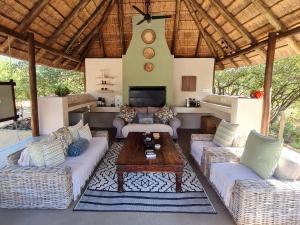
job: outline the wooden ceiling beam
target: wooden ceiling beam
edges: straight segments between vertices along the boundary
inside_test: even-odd
[[[251,1],[253,4],[261,13],[276,30],[277,31],[286,31],[287,29],[287,28],[280,20],[265,3],[261,0],[251,0]],[[300,54],[300,46],[296,39],[294,37],[290,36],[286,40],[290,47],[298,54]]]
[[[99,30],[99,46],[101,46],[102,52],[104,59],[106,56],[106,52],[104,40],[103,34],[102,30]]]
[[[124,28],[123,19],[124,15],[123,6],[123,0],[117,0],[118,19],[119,30],[120,36],[120,42],[122,53],[123,56],[126,52],[125,44],[124,33]]]
[[[67,45],[64,50],[65,53],[70,54],[73,50],[75,44],[81,35],[84,31],[99,15],[103,14],[103,10],[104,12],[105,8],[103,8],[104,4],[106,1],[101,1],[101,2],[98,7],[97,7],[93,13],[87,20],[80,28],[72,38]],[[63,58],[59,57],[53,61],[54,65],[60,63],[60,62],[62,59]]]
[[[65,53],[50,47],[42,43],[35,40],[35,45],[36,47],[44,49],[54,55],[64,57],[62,58],[68,59],[75,62],[80,62],[80,59],[77,58],[66,54]],[[0,26],[0,33],[3,33],[21,41],[27,43],[27,34],[29,33],[20,33],[8,28],[1,25]]]
[[[172,54],[175,55],[176,51],[176,41],[178,33],[179,26],[180,22],[180,12],[181,4],[181,0],[176,0],[176,5],[175,18],[173,30],[173,36],[171,48]]]
[[[104,13],[99,22],[94,30],[89,33],[85,39],[81,44],[76,50],[74,53],[75,53],[75,55],[79,54],[89,42],[92,39],[98,34],[99,30],[101,30],[105,22],[106,22],[109,15],[114,5],[116,0],[110,0],[108,4]]]
[[[198,54],[199,50],[199,49],[201,45],[202,40],[202,36],[200,32],[199,31],[198,37],[197,44],[195,52],[194,56],[195,54],[195,57],[199,56],[199,52]]]
[[[203,27],[201,23],[200,24],[200,19],[193,9],[189,0],[184,0],[184,2],[187,8],[195,23],[202,35],[210,50],[214,57],[218,59],[219,57],[215,49],[215,46],[223,55],[225,54],[224,51],[218,44],[211,36]]]
[[[202,7],[196,0],[190,0],[197,11],[208,23],[211,26],[218,32],[219,32],[222,37],[228,43],[230,48],[232,48],[235,52],[240,50],[238,46],[234,43],[228,35],[219,24],[218,25],[214,18],[211,17]],[[248,65],[252,64],[251,63],[251,62],[247,57],[246,55],[241,55],[243,61]],[[233,63],[234,65],[236,64],[234,63]]]
[[[74,20],[78,15],[81,10],[89,3],[89,0],[83,0],[79,2],[66,18],[64,18],[63,22],[59,25],[58,29],[55,30],[53,34],[53,35],[48,38],[47,37],[46,45],[51,46],[56,42],[59,37],[65,30]],[[42,58],[46,52],[44,49],[38,52],[36,56],[36,60],[38,60]]]
[[[261,41],[251,46],[241,50],[240,51],[235,53],[231,55],[228,55],[223,58],[215,60],[218,62],[237,57],[242,54],[245,54],[255,50],[260,49],[264,47],[268,44],[268,39]],[[277,32],[277,40],[283,39],[285,38],[289,38],[289,37],[294,35],[300,33],[300,26],[294,28],[293,29],[282,32]]]
[[[256,39],[252,36],[250,32],[246,30],[246,28],[235,18],[223,4],[220,0],[210,0],[210,1],[214,7],[215,6],[217,9],[221,14],[231,25],[237,29],[242,36],[244,38],[248,40],[249,44],[252,44],[256,42]]]
[[[36,19],[47,4],[48,4],[49,0],[38,0],[33,7],[27,14],[22,21],[14,30],[21,33],[26,31],[30,26],[35,19]],[[0,46],[0,50],[1,52],[5,52],[8,48],[9,44],[10,46],[14,43],[15,39],[11,37],[8,43],[8,39]]]

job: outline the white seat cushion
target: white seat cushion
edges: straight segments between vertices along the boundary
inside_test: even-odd
[[[196,162],[197,162],[200,167],[201,165],[201,160],[203,153],[204,146],[205,147],[217,147],[217,145],[211,141],[193,141],[191,145],[191,154]]]
[[[129,132],[168,132],[172,138],[173,134],[173,131],[171,127],[171,126],[164,124],[139,124],[132,123],[125,125],[122,130],[122,134],[125,138],[127,137]]]
[[[232,195],[233,186],[234,186],[236,180],[260,180],[263,178],[260,178],[257,174],[247,167],[239,163],[229,162],[225,162],[227,163],[214,163],[211,165],[210,174],[210,180],[217,190],[219,194],[223,199],[224,202],[227,207],[229,207],[230,199]]]
[[[79,156],[75,157],[67,157],[66,161],[60,166],[65,167],[70,167],[71,169],[72,176],[73,190],[74,200],[76,200],[78,196],[79,196],[81,192],[81,188],[85,185],[86,180],[88,180],[91,174],[99,162],[105,154],[108,148],[107,138],[103,137],[93,137],[90,142],[89,148]]]

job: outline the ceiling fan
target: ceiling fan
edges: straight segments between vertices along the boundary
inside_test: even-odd
[[[146,22],[150,23],[152,19],[160,19],[171,18],[171,15],[161,15],[153,16],[150,14],[150,10],[149,9],[151,4],[150,0],[145,0],[145,3],[146,13],[145,13],[136,6],[135,5],[131,6],[143,16],[145,17],[140,21],[136,24],[139,25],[145,21],[148,21]]]

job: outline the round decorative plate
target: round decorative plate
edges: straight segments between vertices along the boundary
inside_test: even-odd
[[[155,56],[155,52],[153,48],[149,47],[145,48],[144,47],[143,54],[146,59],[150,59],[154,57]]]
[[[151,29],[147,29],[143,31],[141,37],[144,42],[144,43],[148,44],[152,44],[155,40],[156,39],[156,35],[154,31]]]
[[[146,72],[150,72],[154,69],[154,65],[151,63],[145,63],[144,65],[144,69]]]

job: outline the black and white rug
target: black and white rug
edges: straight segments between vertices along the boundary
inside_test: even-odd
[[[167,212],[190,213],[216,213],[214,208],[204,190],[200,182],[183,154],[178,144],[176,146],[184,162],[184,168],[182,180],[182,193],[176,193],[175,189],[176,185],[175,178],[175,174],[171,173],[130,173],[124,174],[124,193],[117,193],[117,179],[115,162],[123,146],[123,142],[117,142],[112,145],[111,149],[107,152],[90,182],[74,209],[76,211],[128,211],[151,212]]]

